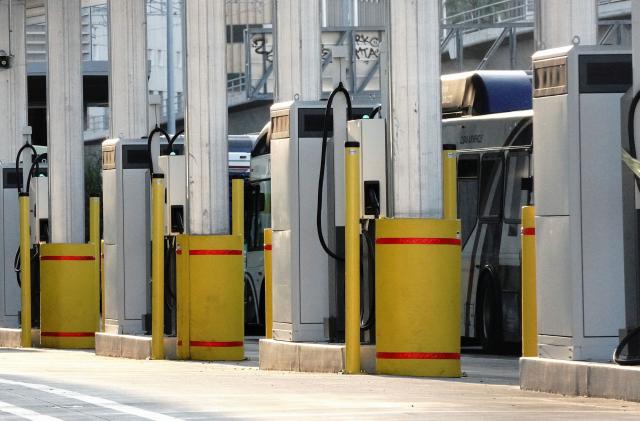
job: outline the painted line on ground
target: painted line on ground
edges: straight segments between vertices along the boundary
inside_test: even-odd
[[[13,405],[6,402],[0,401],[0,412],[4,412],[10,414],[23,418],[30,420],[37,421],[62,421],[61,419],[42,414],[35,411]]]
[[[93,405],[105,408],[146,419],[162,421],[178,421],[181,419],[123,404],[118,403],[114,401],[67,390],[53,387],[47,385],[34,383],[29,383],[4,379],[0,378],[0,384],[12,385],[40,391],[63,397],[80,401]]]

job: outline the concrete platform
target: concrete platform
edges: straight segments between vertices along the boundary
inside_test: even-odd
[[[0,328],[0,347],[15,348],[19,348],[20,346],[21,329],[17,328]],[[33,347],[40,347],[40,329],[32,329],[32,343]]]
[[[514,358],[482,355],[462,355],[462,363],[466,376],[460,379],[440,379],[393,376],[347,375],[269,371],[260,370],[249,361],[223,363],[168,361],[145,361],[97,356],[91,351],[5,349],[0,349],[0,386],[2,409],[9,412],[0,412],[0,419],[19,419],[12,414],[19,412],[23,417],[32,419],[87,420],[92,419],[120,421],[137,419],[168,420],[216,420],[220,419],[253,420],[353,420],[506,421],[582,421],[623,420],[636,421],[640,420],[640,404],[609,399],[570,397],[523,391],[518,388],[518,360]],[[251,341],[257,351],[257,341]]]
[[[555,360],[540,358],[520,358],[520,388],[526,390],[553,393],[565,395],[606,398],[640,402],[640,367],[631,367],[619,366],[612,363],[580,362]]]
[[[95,336],[95,351],[96,355],[103,356],[116,357],[143,360],[151,358],[151,336],[122,335],[97,332]],[[165,337],[164,346],[166,359],[176,359],[176,337]]]
[[[309,343],[299,343],[280,341],[269,339],[260,339],[259,344],[259,368],[263,370],[327,373],[339,373],[345,371],[345,344]],[[363,372],[375,374],[375,345],[363,345],[361,349],[361,365]]]

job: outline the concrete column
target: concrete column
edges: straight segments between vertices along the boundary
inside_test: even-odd
[[[0,0],[0,49],[8,55],[12,55],[11,68],[6,70],[0,68],[0,126],[7,136],[0,137],[0,160],[4,162],[14,162],[17,149],[25,140],[23,132],[27,124],[27,91],[25,41],[25,0],[13,0],[11,7],[11,17],[9,13],[9,0]]]
[[[109,89],[111,113],[110,133],[112,138],[139,138],[148,135],[148,114],[147,59],[147,46],[146,41],[147,33],[145,0],[110,0],[108,5],[109,21],[109,50],[110,68]]]
[[[634,92],[640,91],[640,2],[636,1],[632,3],[632,23],[631,27],[632,31],[632,49],[633,71],[633,80]],[[636,122],[636,141],[638,142],[637,147],[640,146],[640,118]],[[637,117],[640,113],[637,113]]]
[[[227,109],[226,35],[225,26],[225,0],[189,0],[184,3],[185,10],[186,98],[186,125],[188,188],[188,231],[192,234],[229,234],[229,184],[228,180]]]
[[[539,0],[537,4],[539,8],[536,14],[538,20],[536,24],[536,31],[537,49],[546,49],[570,45],[576,41],[583,45],[597,45],[597,0]]]
[[[85,208],[84,187],[83,95],[81,52],[81,35],[80,0],[46,0],[48,70],[47,74],[48,122],[48,145],[50,197],[50,216],[51,238],[53,243],[79,243],[85,241],[84,230],[84,212]]]
[[[439,1],[390,1],[390,42],[391,104],[389,124],[392,143],[393,213],[396,217],[423,217],[438,218],[442,217],[441,103],[439,36]]]
[[[275,98],[277,102],[298,99],[308,101],[319,100],[321,91],[321,40],[320,35],[321,17],[320,0],[275,0],[275,24],[276,50],[275,54],[276,76]]]

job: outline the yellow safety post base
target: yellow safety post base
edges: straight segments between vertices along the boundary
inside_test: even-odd
[[[265,293],[265,337],[268,339],[272,339],[273,335],[273,301],[272,278],[272,229],[268,228],[264,230],[264,269],[265,277],[264,279],[265,285],[264,289]]]
[[[221,360],[236,361],[244,359],[244,287],[243,238],[237,235],[206,236],[180,235],[177,239],[177,323],[178,357],[182,359],[205,360]]]
[[[152,236],[152,359],[164,359],[164,252],[164,217],[165,191],[164,178],[163,174],[152,174]]]
[[[21,276],[21,347],[32,347],[32,338],[31,329],[32,325],[31,310],[31,249],[29,205],[29,193],[21,193],[19,197],[20,225],[20,242]]]
[[[535,208],[532,206],[522,208],[521,248],[522,254],[522,278],[521,282],[522,298],[522,353],[524,357],[538,357],[537,342],[537,308],[536,285],[536,248],[535,225]]]
[[[89,202],[89,243],[95,247],[94,255],[99,257],[97,260],[97,267],[99,279],[99,293],[100,307],[99,311],[101,322],[100,329],[104,331],[104,318],[102,314],[104,310],[104,287],[102,273],[103,262],[102,249],[102,242],[100,236],[100,197],[90,197]]]
[[[461,265],[460,220],[402,219],[383,219],[376,222],[376,371],[381,374],[445,377],[460,377],[460,285]]]
[[[72,349],[94,349],[94,336],[100,325],[99,302],[99,272],[96,248],[93,244],[42,244],[40,248],[41,300],[41,347]]]
[[[360,306],[360,217],[361,213],[360,202],[360,146],[358,142],[346,142],[345,147],[345,199],[346,203],[345,210],[345,332],[346,360],[345,371],[349,374],[357,374],[361,373],[360,348],[360,325],[361,321]]]

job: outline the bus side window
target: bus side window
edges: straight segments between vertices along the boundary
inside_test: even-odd
[[[501,215],[504,191],[504,158],[502,153],[487,153],[482,156],[480,172],[479,207],[480,220],[499,220]]]
[[[519,224],[521,217],[521,207],[527,205],[528,191],[522,189],[522,180],[529,178],[530,158],[529,152],[525,151],[513,151],[508,154],[507,163],[507,169],[506,190],[504,212],[506,223]]]
[[[479,155],[461,155],[458,159],[458,176],[457,180],[458,196],[457,204],[458,210],[458,216],[461,220],[462,238],[462,244],[464,245],[470,236],[476,224],[478,213],[478,187],[479,165]]]

